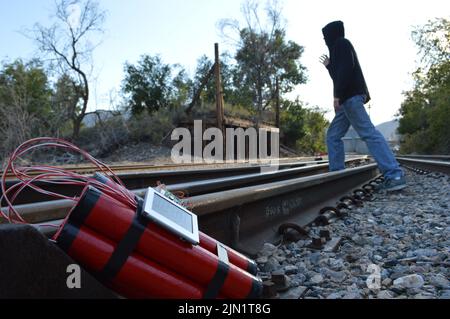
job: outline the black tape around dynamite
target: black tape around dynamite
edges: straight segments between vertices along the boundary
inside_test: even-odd
[[[247,294],[247,299],[256,299],[261,298],[263,291],[263,285],[261,280],[253,280],[251,289],[248,295]]]
[[[220,260],[219,260],[215,275],[213,277],[211,281],[208,285],[206,290],[203,296],[204,299],[212,299],[217,298],[221,289],[222,288],[227,277],[229,272],[229,265]]]
[[[118,273],[126,262],[128,258],[134,250],[146,228],[150,221],[142,215],[143,204],[143,200],[137,198],[137,208],[135,216],[129,228],[121,240],[116,247],[116,248],[102,270],[97,275],[104,280],[110,280],[114,278]]]
[[[248,259],[247,269],[247,273],[248,272],[253,275],[256,275],[258,270],[256,262],[252,260]]]
[[[78,203],[73,209],[68,217],[66,222],[63,227],[56,241],[59,247],[61,247],[64,251],[68,252],[73,242],[77,236],[80,228],[82,226],[94,207],[101,196],[101,192],[92,186],[88,186],[88,188],[84,194],[80,198]]]

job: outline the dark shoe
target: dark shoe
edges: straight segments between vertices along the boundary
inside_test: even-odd
[[[401,190],[407,187],[406,181],[404,176],[400,177],[399,177],[392,179],[385,179],[383,183],[379,184],[376,188],[376,190],[381,191],[383,190],[388,192]]]

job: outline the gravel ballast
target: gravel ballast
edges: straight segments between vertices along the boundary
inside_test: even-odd
[[[313,249],[309,247],[311,240],[307,238],[298,241],[275,246],[266,242],[257,259],[261,278],[273,278],[273,274],[285,276],[283,289],[279,289],[276,298],[287,299],[311,298],[328,299],[373,299],[403,299],[407,298],[422,299],[437,298],[450,299],[450,261],[449,257],[450,245],[450,177],[439,173],[432,173],[423,176],[406,170],[406,175],[408,187],[400,192],[387,193],[383,192],[375,193],[371,201],[365,201],[363,207],[353,208],[346,217],[337,220],[326,226],[311,227],[310,236],[318,236],[320,230],[328,230],[333,238],[342,238],[336,252]]]

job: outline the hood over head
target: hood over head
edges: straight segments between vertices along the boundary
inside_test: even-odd
[[[333,47],[337,39],[342,38],[340,37],[345,37],[344,25],[342,21],[333,21],[325,26],[322,30],[326,44],[329,48]]]

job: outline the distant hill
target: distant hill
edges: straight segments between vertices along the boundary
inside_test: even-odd
[[[344,137],[345,138],[358,138],[359,136],[352,126],[351,125],[348,131]]]
[[[388,141],[399,141],[399,136],[397,132],[397,131],[399,124],[398,120],[390,120],[392,121],[385,122],[378,125],[376,127]]]
[[[397,120],[390,120],[392,121],[385,122],[378,125],[376,127],[385,138],[386,140],[391,141],[399,141],[399,135],[397,134],[398,122]],[[355,130],[351,126],[350,128],[346,135],[345,136],[346,138],[350,138],[359,137]]]

